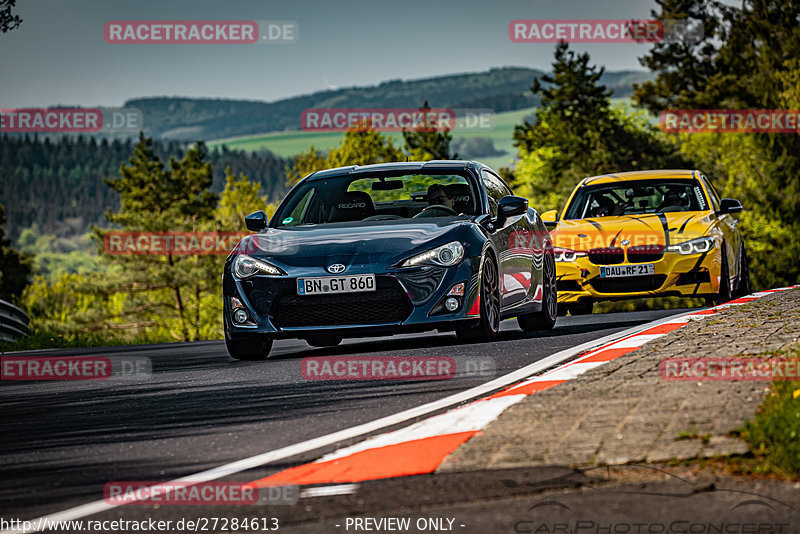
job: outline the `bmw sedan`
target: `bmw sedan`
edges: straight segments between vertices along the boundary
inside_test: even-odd
[[[708,178],[697,170],[653,170],[618,173],[586,178],[577,185],[558,220],[554,211],[544,213],[555,247],[560,309],[574,314],[591,313],[594,301],[662,296],[705,297],[709,305],[723,302],[750,293],[747,253],[738,225],[738,214],[743,208],[737,200],[721,198]]]
[[[226,260],[223,278],[225,340],[230,354],[234,359],[264,359],[277,338],[300,338],[315,346],[334,346],[344,338],[430,330],[453,331],[461,338],[488,338],[497,334],[501,319],[516,317],[522,330],[551,329],[556,319],[557,305],[555,262],[549,234],[540,217],[524,198],[514,196],[501,177],[479,162],[435,161],[352,166],[315,172],[303,179],[287,194],[270,221],[262,210],[246,217],[247,228],[256,233],[242,239]]]

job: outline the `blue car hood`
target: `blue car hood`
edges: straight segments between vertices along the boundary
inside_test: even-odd
[[[347,266],[374,263],[390,265],[414,254],[459,238],[472,223],[463,219],[437,222],[382,222],[366,226],[362,223],[344,223],[283,229],[269,228],[262,232],[245,237],[238,245],[239,252],[258,258],[270,259],[283,266],[312,267],[341,263]]]

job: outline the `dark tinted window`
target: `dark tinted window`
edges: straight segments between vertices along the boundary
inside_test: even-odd
[[[424,217],[450,217],[475,215],[478,207],[474,187],[469,179],[463,176],[451,174],[413,174],[394,176],[375,176],[360,174],[307,181],[291,193],[273,219],[273,226],[278,227],[362,221],[400,220]]]
[[[694,211],[703,211],[709,209],[708,205],[699,183],[695,180],[645,180],[641,181],[620,182],[582,187],[576,194],[566,212],[565,219],[579,219],[637,214]]]
[[[490,208],[490,212],[492,216],[497,216],[497,207],[499,200],[505,196],[513,195],[510,190],[503,182],[500,178],[484,170],[482,173],[483,179],[487,192]]]

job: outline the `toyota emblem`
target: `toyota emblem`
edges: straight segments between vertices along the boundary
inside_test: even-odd
[[[338,264],[333,264],[326,268],[329,273],[335,274],[339,274],[345,271],[346,268],[345,265],[337,263]]]

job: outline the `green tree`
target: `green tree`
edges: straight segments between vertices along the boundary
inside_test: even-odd
[[[21,26],[22,20],[19,16],[12,13],[12,8],[14,8],[16,4],[16,0],[0,0],[0,32],[5,33]]]
[[[449,129],[441,131],[425,126],[427,123],[427,118],[431,109],[426,99],[420,110],[423,115],[423,122],[417,126],[413,131],[407,131],[404,129],[402,133],[406,150],[411,160],[418,161],[457,159],[457,154],[450,154],[450,146],[453,139]]]
[[[29,278],[32,272],[31,257],[10,247],[11,243],[5,236],[4,225],[6,221],[4,207],[0,204],[0,299],[9,300],[14,300],[18,298],[29,283]]]
[[[270,218],[277,207],[277,203],[267,203],[267,198],[258,194],[262,185],[250,181],[243,173],[237,176],[232,174],[230,168],[226,168],[226,187],[220,195],[220,201],[215,213],[215,217],[221,231],[245,231],[244,218],[249,214],[263,209]]]
[[[539,210],[554,209],[561,206],[580,178],[604,173],[643,169],[686,166],[676,145],[650,124],[643,113],[636,114],[610,104],[610,93],[599,81],[604,69],[591,66],[589,55],[570,51],[567,44],[562,42],[556,46],[552,74],[535,80],[531,90],[543,99],[533,124],[526,121],[515,128],[514,143],[519,151],[519,160],[512,181],[519,193],[529,197]]]
[[[402,161],[406,158],[400,149],[394,146],[391,138],[383,135],[372,128],[368,121],[347,130],[340,146],[329,150],[326,155],[312,147],[308,151],[294,158],[287,167],[287,184],[291,186],[307,175],[318,170],[353,165],[365,165],[378,163]]]
[[[188,341],[202,338],[208,329],[200,313],[205,297],[216,290],[218,260],[212,256],[168,254],[161,255],[107,256],[107,261],[118,267],[103,279],[93,282],[82,290],[108,296],[118,293],[127,294],[124,309],[107,318],[95,318],[98,328],[140,328],[144,325],[151,326],[154,321],[176,339]],[[117,212],[108,211],[105,218],[129,231],[167,232],[174,231],[209,231],[214,229],[215,208],[219,196],[208,190],[212,183],[212,173],[202,142],[193,146],[182,160],[171,159],[167,170],[152,150],[152,140],[141,135],[128,164],[120,166],[120,176],[106,181],[120,195],[121,207]],[[100,240],[108,230],[94,229]]]
[[[659,18],[672,18],[682,15],[705,22],[706,28],[703,41],[695,45],[677,44],[658,44],[639,61],[657,72],[655,80],[636,86],[634,99],[655,114],[669,108],[678,109],[798,109],[800,102],[800,63],[796,57],[800,46],[800,0],[745,0],[739,8],[705,0],[692,7],[691,3],[674,0],[660,0],[660,11],[652,14]],[[681,134],[682,151],[689,156],[719,184],[723,195],[741,199],[746,210],[741,217],[742,227],[751,256],[753,282],[756,287],[792,284],[800,280],[800,220],[796,217],[800,207],[800,137],[793,134],[769,133],[721,133]]]

